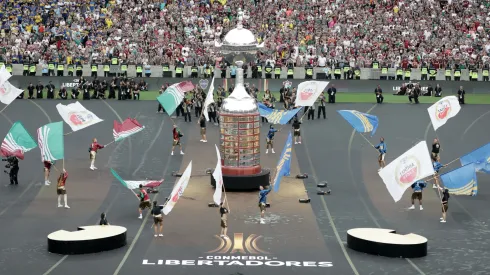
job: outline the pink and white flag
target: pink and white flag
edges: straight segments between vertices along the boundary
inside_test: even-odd
[[[113,135],[115,140],[115,141],[119,141],[136,133],[142,131],[145,127],[140,124],[136,119],[128,118],[121,123],[114,121]]]
[[[2,67],[0,69],[0,87],[5,83],[8,81],[11,76],[11,74],[7,71],[5,66],[3,64]]]

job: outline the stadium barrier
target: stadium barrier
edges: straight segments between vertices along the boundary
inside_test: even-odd
[[[337,92],[344,93],[374,93],[374,89],[379,85],[385,94],[391,94],[399,90],[401,85],[409,81],[377,80],[324,80],[329,82],[329,88],[333,85],[337,88]],[[411,81],[414,83],[420,83],[422,91],[426,91],[429,85],[435,87],[438,83],[445,94],[454,94],[462,85],[467,94],[485,94],[490,93],[490,86],[488,82],[456,81]],[[46,77],[12,76],[9,81],[15,86],[25,90],[31,82],[35,87],[40,81],[45,87],[50,81],[58,90],[63,83],[69,90],[78,85],[78,77]],[[207,91],[212,79],[192,78],[132,78],[137,82],[144,80],[148,85],[148,90],[153,91],[157,91],[165,84],[173,84],[182,81],[190,81]],[[289,80],[277,79],[245,79],[245,83],[251,86],[253,85],[261,91],[268,89],[272,91],[279,91],[287,80],[294,88],[305,79],[293,79]],[[215,79],[215,88],[221,86],[228,90],[234,85],[236,79]],[[106,80],[109,84],[113,78],[98,77],[100,81]],[[86,79],[90,82],[94,79],[88,76]]]

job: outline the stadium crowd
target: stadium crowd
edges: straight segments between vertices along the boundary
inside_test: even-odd
[[[223,39],[228,30],[235,27],[237,14],[240,7],[249,17],[245,24],[257,37],[258,43],[265,42],[265,48],[257,57],[257,61],[280,65],[291,63],[299,67],[309,63],[314,66],[347,65],[354,67],[370,67],[374,60],[388,67],[418,67],[425,64],[438,68],[457,65],[461,68],[480,67],[489,62],[490,44],[490,0],[261,0],[70,0],[66,1],[50,0],[5,0],[0,2],[0,56],[4,61],[14,63],[44,63],[51,62],[70,64],[78,62],[85,64],[102,63],[113,57],[118,57],[123,63],[153,65],[183,63],[187,65],[220,64],[221,58],[213,47],[215,39]]]

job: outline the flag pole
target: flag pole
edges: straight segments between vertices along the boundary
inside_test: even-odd
[[[7,105],[1,110],[0,111],[1,114],[10,104],[9,104]]]
[[[109,143],[103,146],[106,147],[111,144],[115,142],[115,140],[114,140]]]
[[[225,199],[227,208],[230,213],[230,208],[228,202],[226,190],[224,185],[224,181],[222,185],[222,186]]]
[[[69,135],[73,133],[74,133],[74,131],[70,131],[72,132],[69,132],[63,135],[65,136]]]
[[[459,158],[457,158],[451,161],[444,166],[446,166],[455,162],[461,159]]]
[[[363,137],[373,148],[374,146],[365,136],[360,133],[358,134]]]

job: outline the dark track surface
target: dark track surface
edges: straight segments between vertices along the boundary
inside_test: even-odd
[[[272,206],[267,215],[277,220],[266,225],[258,225],[254,222],[257,217],[256,194],[229,194],[230,207],[236,214],[230,220],[230,235],[240,232],[265,236],[257,245],[279,261],[332,261],[333,267],[287,267],[193,266],[143,265],[143,259],[156,264],[158,259],[197,260],[220,243],[214,237],[219,222],[215,210],[206,207],[213,191],[206,176],[193,178],[185,195],[192,198],[182,199],[165,221],[164,239],[154,239],[150,219],[143,225],[137,218],[137,202],[131,193],[112,178],[108,167],[114,168],[124,179],[166,178],[159,195],[159,201],[168,194],[175,181],[170,175],[172,171],[185,169],[189,161],[193,161],[193,175],[202,174],[204,169],[215,165],[214,144],[219,142],[217,127],[208,123],[208,145],[199,144],[197,121],[189,124],[176,120],[184,132],[185,156],[170,156],[171,122],[167,115],[156,114],[156,102],[109,102],[92,101],[81,103],[106,121],[65,137],[66,168],[70,174],[67,185],[70,210],[57,209],[54,183],[48,187],[43,186],[42,166],[38,149],[29,152],[21,163],[19,187],[6,186],[8,176],[0,176],[0,229],[2,248],[0,252],[0,274],[116,274],[135,274],[146,272],[181,274],[289,274],[355,274],[347,257],[359,274],[490,274],[487,266],[490,211],[486,211],[490,194],[488,176],[479,174],[479,192],[477,197],[451,197],[447,224],[439,223],[440,214],[437,193],[430,189],[424,191],[424,210],[408,211],[410,190],[396,205],[377,174],[376,152],[356,133],[351,139],[352,129],[334,110],[355,109],[364,113],[375,105],[368,104],[338,104],[327,107],[328,120],[305,121],[302,128],[303,144],[293,147],[292,176],[302,171],[311,176],[304,182],[312,199],[311,205],[299,205],[297,199],[304,196],[302,184],[287,177],[280,193],[269,196]],[[101,212],[107,212],[110,223],[128,227],[128,246],[119,250],[93,255],[64,257],[47,253],[46,238],[49,233],[60,229],[75,230],[77,226],[95,224]],[[423,259],[404,260],[369,256],[346,249],[347,258],[342,250],[335,233],[345,242],[347,229],[378,226],[395,229],[402,233],[416,233],[429,238],[429,255]],[[387,163],[419,141],[424,139],[431,143],[435,135],[426,111],[427,105],[377,105],[370,113],[379,116],[380,126],[372,142],[384,135],[388,146]],[[443,150],[441,154],[443,162],[448,162],[488,142],[489,123],[487,118],[488,106],[464,106],[460,114],[438,130]],[[55,108],[58,101],[17,101],[0,116],[1,138],[10,128],[10,121],[21,120],[34,137],[37,128],[47,123],[61,120]],[[90,171],[87,149],[92,137],[97,137],[102,144],[112,141],[112,122],[118,118],[135,117],[147,128],[133,137],[102,150],[98,155],[96,172]],[[276,136],[276,155],[263,155],[263,167],[274,167],[283,146],[289,125]],[[333,193],[323,198],[314,195],[316,182],[327,180]],[[58,174],[53,170],[51,177],[52,183]],[[127,253],[135,236],[137,240]],[[449,169],[458,167],[457,161]],[[71,131],[65,123],[65,132]]]

